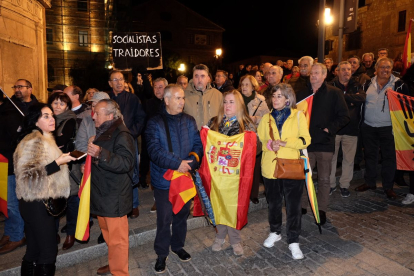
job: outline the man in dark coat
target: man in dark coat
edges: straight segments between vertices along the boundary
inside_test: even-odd
[[[24,222],[20,214],[19,207],[19,202],[16,195],[16,182],[13,163],[13,154],[17,146],[17,141],[19,134],[19,130],[23,123],[23,116],[7,98],[3,98],[3,94],[0,94],[0,154],[4,156],[8,161],[7,199],[7,208],[8,216],[5,221],[4,228],[4,233],[0,241],[0,254],[4,254],[12,251],[26,244],[24,233]]]
[[[298,60],[300,72],[299,70],[299,74],[300,73],[299,77],[294,77],[290,78],[288,82],[292,87],[296,95],[300,91],[304,90],[310,86],[309,80],[309,76],[311,71],[311,66],[313,65],[314,61],[312,57],[308,56],[303,56],[303,57]],[[297,102],[298,102],[303,99],[298,99],[298,97],[296,98]]]
[[[29,107],[33,104],[37,103],[38,101],[36,97],[32,94],[33,90],[32,85],[28,80],[24,79],[18,79],[13,87],[13,88],[15,92],[13,96],[11,98],[13,101],[24,114],[27,114],[28,110]]]
[[[337,77],[331,82],[329,84],[342,90],[345,98],[350,116],[350,122],[338,131],[335,140],[335,152],[332,161],[332,165],[330,179],[330,194],[336,190],[336,176],[335,178],[337,159],[340,146],[341,144],[343,157],[342,166],[342,173],[339,182],[342,197],[349,197],[350,195],[349,189],[350,183],[353,177],[354,167],[354,160],[357,149],[358,142],[359,128],[361,117],[361,108],[364,102],[365,102],[366,94],[362,87],[352,76],[350,63],[346,61],[343,61],[338,64],[339,72]]]
[[[217,70],[215,77],[215,85],[216,89],[223,93],[226,92],[231,91],[235,89],[233,86],[232,82],[229,80],[228,79],[228,74],[226,71],[222,70]]]
[[[366,71],[366,74],[371,78],[373,78],[375,75],[375,67],[374,54],[372,53],[364,53],[362,56],[362,62]]]
[[[124,85],[125,81],[124,76],[121,71],[114,70],[110,74],[109,80],[108,82],[112,90],[109,94],[110,98],[114,100],[119,105],[125,125],[129,130],[134,138],[135,152],[135,160],[133,178],[134,183],[133,194],[133,210],[129,217],[133,219],[139,217],[139,198],[137,185],[139,182],[139,171],[138,148],[136,139],[140,136],[145,124],[145,119],[146,115],[143,107],[138,97],[131,93],[124,91]]]
[[[318,164],[318,195],[317,195],[321,224],[326,223],[326,213],[328,205],[330,188],[330,177],[332,160],[335,149],[335,136],[337,132],[349,122],[349,114],[343,93],[340,89],[331,86],[324,82],[327,74],[326,66],[320,63],[316,63],[311,66],[310,81],[311,87],[305,89],[299,92],[297,97],[303,99],[315,92],[313,103],[309,129],[312,140],[311,144],[308,148],[310,164],[312,169]],[[302,201],[302,207],[308,206],[308,200],[305,192]]]
[[[166,180],[164,176],[168,169],[174,170],[181,173],[185,173],[198,168],[203,154],[203,149],[196,122],[193,117],[183,112],[184,105],[185,101],[184,92],[180,86],[176,85],[170,85],[165,88],[164,99],[165,106],[160,113],[148,121],[146,132],[146,137],[148,144],[148,151],[151,161],[151,183],[154,188],[154,195],[157,206],[157,231],[154,244],[154,248],[158,257],[155,266],[155,272],[160,273],[165,271],[167,256],[168,258],[170,245],[171,251],[179,257],[181,261],[189,261],[192,257],[183,249],[185,241],[187,229],[187,218],[189,214],[191,200],[187,202],[177,214],[173,214],[171,202],[169,200],[170,181]],[[172,235],[170,229],[172,223]]]
[[[351,65],[351,68],[352,76],[356,82],[361,83],[359,84],[363,85],[368,81],[371,79],[365,72],[366,72],[365,67],[363,66],[361,66],[361,62],[358,56],[353,56],[349,58],[348,61]]]
[[[101,100],[96,106],[93,118],[95,122],[96,130],[96,136],[90,138],[91,143],[89,143],[87,153],[93,157],[91,172],[91,202],[90,207],[91,213],[97,215],[99,224],[108,247],[108,255],[109,265],[99,268],[97,272],[100,276],[110,273],[114,275],[128,275],[128,264],[129,232],[127,215],[132,209],[132,171],[134,163],[134,139],[130,132],[124,125],[119,107],[114,100],[107,100]]]

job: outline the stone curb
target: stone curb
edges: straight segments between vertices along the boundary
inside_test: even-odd
[[[105,243],[96,245],[59,255],[57,257],[56,265],[57,269],[71,266],[76,264],[85,262],[107,255],[107,247]],[[148,226],[133,230],[130,230],[129,239],[129,247],[132,248],[155,241],[156,230],[152,226]],[[187,220],[188,230],[191,230],[208,226],[207,220],[203,217],[193,218]],[[265,198],[263,197],[259,199],[259,204],[250,204],[249,209],[249,213],[264,209],[268,206]],[[0,272],[0,276],[20,275],[20,266],[12,268]],[[353,180],[363,179],[364,169],[354,172]],[[339,181],[339,175],[335,178]]]

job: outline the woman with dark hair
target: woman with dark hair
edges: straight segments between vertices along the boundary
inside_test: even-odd
[[[21,269],[21,275],[54,275],[57,252],[55,218],[46,211],[44,200],[62,198],[67,198],[70,192],[69,173],[67,163],[76,159],[69,155],[69,153],[63,154],[57,146],[52,133],[55,129],[55,121],[52,111],[46,104],[36,103],[29,107],[27,116],[25,117],[22,138],[14,154],[14,169],[16,177],[16,194],[19,201],[20,212],[25,223],[25,232],[27,244],[26,252],[23,258]]]
[[[74,142],[76,138],[76,132],[77,128],[76,121],[76,115],[71,109],[71,100],[66,94],[62,92],[54,93],[49,97],[48,102],[52,109],[56,119],[56,127],[54,134],[57,146],[64,152],[70,152],[74,150],[75,146]],[[79,199],[78,195],[79,185],[74,179],[73,177],[70,177],[70,196],[68,199],[68,203],[66,213],[66,225],[62,228],[62,232],[67,234],[65,241],[62,247],[63,251],[72,247],[75,241],[74,234],[75,236],[77,218],[79,203]],[[80,181],[81,177],[79,169],[75,169],[75,165],[69,165],[69,169],[74,177],[79,179],[76,181]],[[57,218],[56,227],[58,232],[59,226],[59,218]]]
[[[221,103],[218,116],[211,119],[207,125],[212,130],[228,136],[233,136],[246,131],[257,131],[252,121],[249,116],[241,95],[237,90],[233,90],[223,93],[223,102]],[[227,235],[229,236],[229,240],[235,255],[242,255],[244,252],[241,243],[241,237],[240,230],[224,224],[219,224],[216,226],[217,232],[216,237],[212,247],[212,251],[220,251]],[[228,193],[228,189],[223,191],[219,190],[215,192],[219,194],[218,197],[222,197],[221,193]],[[228,213],[227,206],[222,206],[221,213]],[[232,178],[236,181],[239,179]],[[260,152],[260,147],[257,148]]]
[[[286,225],[289,248],[292,254],[293,259],[301,259],[304,257],[299,245],[299,237],[301,230],[301,200],[303,189],[305,184],[304,180],[284,179],[279,179],[274,176],[275,170],[275,157],[286,159],[296,159],[300,158],[300,149],[306,149],[309,145],[311,140],[306,119],[303,113],[296,110],[296,97],[292,87],[288,84],[279,84],[272,88],[272,104],[273,108],[271,113],[264,115],[258,128],[258,134],[262,143],[263,157],[261,162],[266,194],[266,198],[268,203],[268,218],[270,226],[270,233],[263,245],[268,248],[274,247],[275,242],[281,240],[282,214],[283,197],[286,205],[287,221]]]

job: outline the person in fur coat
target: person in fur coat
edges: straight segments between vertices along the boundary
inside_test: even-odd
[[[22,261],[21,275],[54,275],[57,252],[55,219],[46,211],[43,200],[62,197],[68,198],[70,191],[69,173],[67,163],[76,160],[68,154],[63,154],[57,146],[52,133],[55,129],[55,121],[52,110],[45,104],[37,103],[29,107],[28,115],[25,117],[22,138],[14,153],[14,169],[16,177],[16,194],[19,201],[19,208],[25,224],[25,232],[27,243],[27,249]]]

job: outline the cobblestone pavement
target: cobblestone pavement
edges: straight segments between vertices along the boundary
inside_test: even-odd
[[[405,206],[400,203],[408,188],[395,187],[395,191],[400,197],[395,201],[387,200],[380,186],[377,190],[357,194],[353,189],[364,181],[360,180],[351,183],[351,198],[342,198],[338,189],[330,198],[331,202],[327,213],[328,223],[322,227],[322,235],[320,234],[309,211],[302,219],[302,232],[300,240],[301,248],[305,256],[303,260],[296,261],[292,259],[287,243],[284,228],[282,233],[283,239],[270,249],[263,247],[262,243],[268,234],[267,210],[261,210],[249,214],[249,224],[241,231],[245,255],[238,257],[234,255],[227,240],[222,252],[212,252],[211,247],[215,234],[214,228],[210,226],[188,231],[185,249],[192,255],[192,261],[185,263],[180,262],[177,256],[171,254],[167,261],[167,272],[163,275],[394,275],[414,275],[414,205]],[[129,249],[130,275],[155,275],[153,269],[156,257],[152,243]],[[96,275],[97,268],[107,264],[107,255],[89,262],[58,270],[56,275]]]

